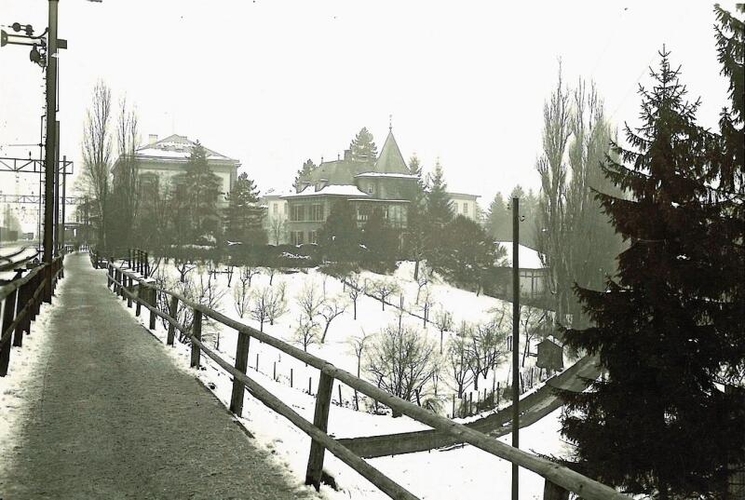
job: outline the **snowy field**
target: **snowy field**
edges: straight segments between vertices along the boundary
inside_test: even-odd
[[[470,446],[462,446],[446,451],[435,451],[374,459],[370,463],[419,497],[428,499],[507,498],[510,491],[511,464]],[[308,392],[309,379],[312,394],[316,392],[318,372],[264,344],[251,340],[248,375],[312,422],[315,400]],[[384,312],[380,300],[361,296],[358,302],[358,320],[353,320],[351,306],[330,325],[325,344],[308,344],[308,351],[355,374],[358,360],[350,347],[349,338],[375,334],[388,324],[398,324],[399,315],[395,308],[387,305]],[[246,393],[242,424],[254,434],[259,442],[286,463],[299,482],[304,478],[311,439]],[[14,350],[9,376],[0,380],[0,447],[13,446],[11,428],[23,419],[24,380],[33,373],[33,367],[42,362],[46,309],[57,306],[45,305],[22,351]],[[329,422],[329,434],[338,437],[384,434],[422,429],[427,427],[406,417],[397,418],[354,410],[352,390],[342,385],[342,405],[338,404],[339,387],[335,383]],[[284,285],[288,311],[272,325],[264,324],[264,331],[297,345],[298,308],[296,297],[312,283],[329,302],[335,298],[342,303],[344,295],[342,282],[312,270],[273,276],[272,288]],[[456,289],[437,282],[428,284],[434,310],[446,304],[456,324],[463,320],[474,322],[486,320],[506,306],[505,302]],[[327,452],[324,468],[336,481],[340,491],[322,487],[323,496],[332,500],[344,498],[367,499],[387,498],[370,483]],[[530,427],[521,430],[521,448],[538,453],[556,455],[567,454],[566,445],[560,440],[558,411]],[[198,376],[226,406],[230,402],[231,378],[204,357]],[[416,312],[417,283],[411,280],[411,267],[405,263],[392,278],[362,272],[361,280],[395,279],[404,297],[404,308]],[[236,340],[235,332],[205,325],[205,338],[210,347],[216,346],[218,335],[221,355],[232,361]],[[236,271],[229,291],[226,276],[218,273],[215,287],[221,297],[218,308],[222,313],[239,320],[232,291],[238,280]],[[521,499],[543,498],[543,479],[523,469],[521,473]],[[189,372],[189,347],[178,343],[175,348],[164,348],[178,366]],[[424,329],[422,319],[404,314],[401,323],[419,327],[439,347],[440,331],[431,325]],[[509,375],[506,363],[488,375],[486,385],[491,386],[493,379],[505,381]],[[255,291],[269,286],[269,275],[262,273],[253,277],[251,287]],[[190,272],[192,281],[207,280],[207,268],[196,268]],[[154,335],[165,341],[166,331],[159,320]],[[447,381],[440,381],[440,393],[452,393]],[[258,322],[245,316],[241,321],[259,329]],[[178,276],[174,269],[168,269],[171,279]],[[398,293],[388,301],[399,304]],[[445,343],[454,335],[450,332],[445,332]],[[444,405],[443,413],[449,413],[450,405]],[[147,314],[137,319],[146,324]],[[501,440],[509,444],[510,435]],[[290,387],[290,369],[294,380]],[[3,464],[0,458],[0,475]]]

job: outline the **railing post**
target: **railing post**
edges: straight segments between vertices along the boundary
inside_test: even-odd
[[[144,260],[143,266],[144,270],[144,276],[149,276],[150,274],[149,260],[149,256],[147,252],[143,252]]]
[[[548,479],[545,479],[544,492],[543,500],[569,500],[569,491],[568,491],[562,487],[555,484]]]
[[[44,291],[42,291],[37,300],[34,296],[39,289],[43,287],[43,270],[37,273],[32,280],[34,284],[31,290],[33,301],[33,305],[32,309],[33,313],[30,318],[32,322],[36,317],[39,314]],[[29,334],[30,332],[30,326],[29,328]]]
[[[148,285],[148,299],[149,303],[152,308],[157,308],[157,290],[153,287]],[[149,324],[149,329],[154,331],[156,323],[156,315],[154,311],[150,309]]]
[[[178,317],[178,297],[172,296],[170,301],[169,308],[169,314],[175,321]],[[175,330],[175,326],[169,322],[168,328],[167,341],[167,345],[172,346],[174,345]]]
[[[327,431],[333,383],[334,378],[321,371],[318,387],[313,425],[324,432]],[[306,474],[305,485],[313,485],[318,491],[320,488],[325,450],[323,445],[312,439]]]
[[[52,300],[52,274],[51,263],[45,263],[42,273],[43,274],[44,286],[43,301],[51,304]]]
[[[141,306],[142,302],[144,299],[142,294],[143,292],[143,288],[142,284],[138,281],[137,290],[137,296],[135,300],[135,309],[136,317],[139,317],[141,313]]]
[[[192,334],[197,340],[201,341],[202,316],[202,312],[195,309],[194,312],[193,321]],[[200,364],[200,350],[196,343],[192,342],[191,351],[191,362],[190,366],[193,368],[199,368]]]
[[[18,293],[16,304],[15,318],[17,318],[30,299],[28,292],[28,282],[18,288],[17,294]],[[13,346],[22,347],[24,326],[25,328],[27,320],[25,318],[17,324],[14,334],[13,341]],[[26,317],[29,316],[28,310]]]
[[[14,293],[6,297],[4,301],[2,324],[2,328],[0,331],[0,338],[13,322],[15,313],[15,303],[17,296],[17,288]],[[11,343],[9,338],[0,348],[0,376],[7,376],[11,349]]]
[[[235,359],[235,368],[242,373],[246,374],[247,369],[250,340],[250,336],[243,332],[239,331]],[[245,390],[244,384],[235,378],[233,378],[232,392],[230,406],[230,411],[240,417],[242,413]]]
[[[133,278],[129,276],[127,276],[127,286],[126,291],[130,293],[125,294],[127,295],[127,307],[130,308],[132,307],[132,298],[131,294],[133,290]]]

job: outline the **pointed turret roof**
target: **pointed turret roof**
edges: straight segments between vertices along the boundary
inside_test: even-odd
[[[375,165],[375,172],[382,173],[411,174],[406,164],[395,139],[392,132],[392,128],[389,128],[389,133],[382,148],[381,152]]]

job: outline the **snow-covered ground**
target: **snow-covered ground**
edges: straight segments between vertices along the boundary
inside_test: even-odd
[[[507,498],[510,490],[511,464],[470,446],[451,449],[373,459],[371,463],[419,497],[428,499],[487,498]],[[316,392],[318,372],[266,345],[251,340],[248,376],[260,383],[310,421],[313,417],[315,398],[308,394],[309,380],[312,394]],[[379,332],[385,325],[398,323],[398,312],[388,305],[383,312],[380,300],[362,296],[358,303],[358,320],[352,318],[351,307],[331,324],[325,343],[308,345],[308,351],[352,373],[356,373],[357,361],[350,347],[349,338]],[[275,453],[287,464],[300,482],[304,477],[311,439],[246,393],[242,424],[255,435],[259,443]],[[24,416],[24,380],[33,374],[33,367],[42,362],[46,309],[57,306],[45,305],[34,326],[34,335],[28,338],[22,351],[14,350],[9,376],[0,380],[0,449],[12,443],[11,430]],[[349,387],[341,385],[342,405],[332,404],[329,420],[329,434],[339,437],[385,434],[422,429],[427,427],[406,417],[396,418],[353,409],[353,394]],[[272,325],[264,324],[264,331],[289,342],[294,342],[299,313],[296,298],[310,281],[328,298],[343,296],[343,283],[312,269],[308,271],[274,276],[273,288],[284,282],[289,311]],[[453,288],[441,283],[430,283],[433,307],[446,307],[454,316],[454,325],[463,320],[474,322],[486,320],[506,305],[501,301]],[[371,484],[332,455],[327,452],[324,469],[337,481],[339,492],[324,486],[323,494],[331,500],[346,498],[361,499],[388,498]],[[521,431],[521,448],[543,454],[560,455],[567,453],[566,445],[560,440],[558,417],[556,413]],[[203,356],[203,368],[197,375],[228,406],[232,380]],[[360,277],[365,280],[395,279],[404,294],[404,308],[417,312],[415,301],[418,285],[412,281],[410,264],[404,263],[393,277],[386,278],[365,272]],[[241,319],[235,310],[232,291],[237,285],[237,271],[229,291],[226,275],[217,275],[218,285],[226,290],[218,307],[224,314],[258,328],[258,323],[248,318]],[[520,499],[542,498],[543,479],[525,470],[521,472]],[[219,348],[222,356],[232,361],[237,335],[228,329],[221,329]],[[178,343],[175,348],[164,348],[178,366],[189,372],[189,347]],[[421,328],[432,341],[439,344],[440,331],[431,325],[424,329],[420,318],[404,315],[401,322]],[[509,370],[505,364],[487,378],[490,387],[493,379],[507,381]],[[258,290],[269,285],[269,276],[264,273],[253,277],[252,289]],[[217,329],[205,327],[211,347],[215,345]],[[159,321],[154,335],[165,341],[166,331]],[[206,277],[206,268],[191,270],[193,281],[198,282],[200,272]],[[338,400],[339,388],[336,383],[333,390],[334,399]],[[442,381],[441,392],[452,390]],[[388,301],[399,304],[397,293]],[[138,320],[145,323],[148,315],[144,314]],[[501,439],[509,444],[510,436]],[[446,333],[445,343],[452,334]],[[293,380],[290,387],[290,370]],[[0,474],[3,465],[0,457]]]

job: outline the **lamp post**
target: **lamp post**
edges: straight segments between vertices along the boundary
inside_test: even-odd
[[[46,81],[46,126],[45,149],[45,174],[43,256],[43,261],[48,263],[52,262],[53,254],[55,203],[55,190],[56,182],[55,175],[56,167],[55,162],[57,151],[57,123],[56,119],[57,103],[57,57],[58,43],[57,38],[58,16],[58,0],[48,0],[48,49]]]
[[[512,200],[513,222],[513,255],[512,260],[513,274],[513,321],[512,344],[512,406],[513,410],[512,419],[512,444],[513,448],[519,448],[519,330],[520,311],[519,254],[519,198],[515,196]],[[519,466],[513,463],[512,468],[512,500],[518,500],[519,494]]]

